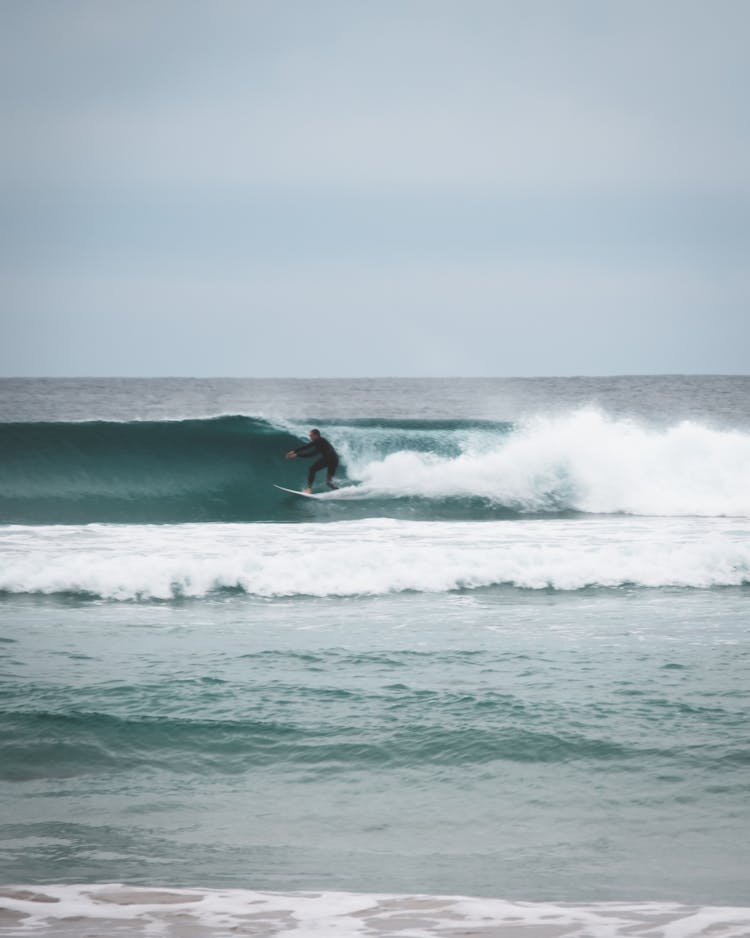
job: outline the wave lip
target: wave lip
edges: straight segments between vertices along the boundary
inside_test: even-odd
[[[69,594],[115,600],[169,600],[180,597],[200,598],[224,589],[259,597],[380,595],[408,591],[437,593],[505,585],[526,589],[578,590],[593,587],[616,588],[621,586],[699,588],[739,586],[750,582],[750,523],[717,519],[661,519],[593,518],[576,520],[483,522],[413,522],[378,519],[327,524],[181,525],[140,526],[116,525],[21,527],[0,528],[0,590],[8,594]]]
[[[236,930],[264,928],[266,934],[305,935],[343,933],[352,938],[376,934],[393,938],[422,934],[497,936],[507,927],[509,934],[540,929],[559,938],[621,938],[637,936],[695,938],[744,938],[750,929],[750,907],[691,906],[665,902],[609,902],[591,903],[521,902],[502,899],[447,896],[344,893],[321,890],[277,893],[234,889],[162,888],[116,884],[76,884],[72,885],[12,886],[0,887],[0,904],[12,922],[10,934],[25,934],[32,928],[35,934],[70,935],[103,928],[118,931],[126,926],[129,936],[143,936],[174,927],[176,932],[195,929],[205,934],[218,936]]]

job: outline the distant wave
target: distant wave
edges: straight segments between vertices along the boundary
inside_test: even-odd
[[[631,421],[611,419],[594,410],[582,410],[563,416],[512,424],[475,421],[425,421],[349,420],[324,427],[342,456],[341,478],[351,487],[319,501],[303,501],[279,492],[272,483],[298,488],[303,484],[308,461],[284,461],[284,453],[303,439],[306,428],[240,416],[165,422],[0,423],[0,523],[26,524],[112,522],[135,523],[340,520],[378,516],[420,519],[476,520],[579,513],[620,513],[649,515],[750,516],[750,433],[718,430],[687,421],[660,431]]]
[[[117,600],[140,600],[203,597],[219,591],[232,591],[258,597],[380,595],[407,591],[442,592],[507,585],[525,589],[579,590],[592,587],[615,588],[623,586],[701,588],[744,585],[750,581],[750,523],[735,520],[604,517],[572,520],[522,520],[498,522],[424,522],[377,519],[327,524],[201,524],[145,526],[8,526],[0,529],[0,591],[11,594],[67,594]]]

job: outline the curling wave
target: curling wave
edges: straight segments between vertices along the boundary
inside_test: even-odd
[[[615,420],[595,410],[582,410],[567,415],[521,422],[347,420],[324,428],[342,456],[342,489],[311,502],[282,494],[272,483],[294,488],[303,484],[307,463],[283,460],[284,453],[303,439],[306,427],[241,416],[175,421],[0,424],[0,523],[37,524],[215,522],[347,520],[378,516],[422,520],[482,520],[581,513],[686,516],[750,516],[750,433],[716,429],[689,421],[658,430],[633,421]]]

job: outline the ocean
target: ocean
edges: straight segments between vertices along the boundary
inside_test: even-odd
[[[0,392],[0,934],[58,936],[495,936],[499,938],[740,938],[750,931],[750,376],[497,379],[3,379]],[[306,500],[273,487],[302,488],[309,461],[283,459],[316,426],[340,453],[339,490]]]

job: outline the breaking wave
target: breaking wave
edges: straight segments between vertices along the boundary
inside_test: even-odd
[[[424,520],[481,520],[580,513],[685,516],[750,516],[750,433],[716,429],[690,421],[657,430],[634,421],[616,420],[592,409],[561,416],[519,422],[349,420],[323,428],[342,456],[341,490],[313,501],[287,496],[273,487],[273,483],[297,489],[304,483],[307,461],[285,461],[284,453],[303,439],[307,428],[242,416],[160,422],[0,423],[0,523],[34,524],[147,523],[345,520],[378,516]]]
[[[319,525],[238,524],[39,526],[9,526],[0,530],[0,591],[10,594],[64,594],[116,600],[169,600],[182,597],[201,598],[223,590],[261,597],[381,595],[408,591],[435,593],[500,586],[566,591],[590,588],[645,587],[708,588],[746,585],[750,580],[750,524],[734,520],[595,518],[490,522],[423,522],[376,519]]]

